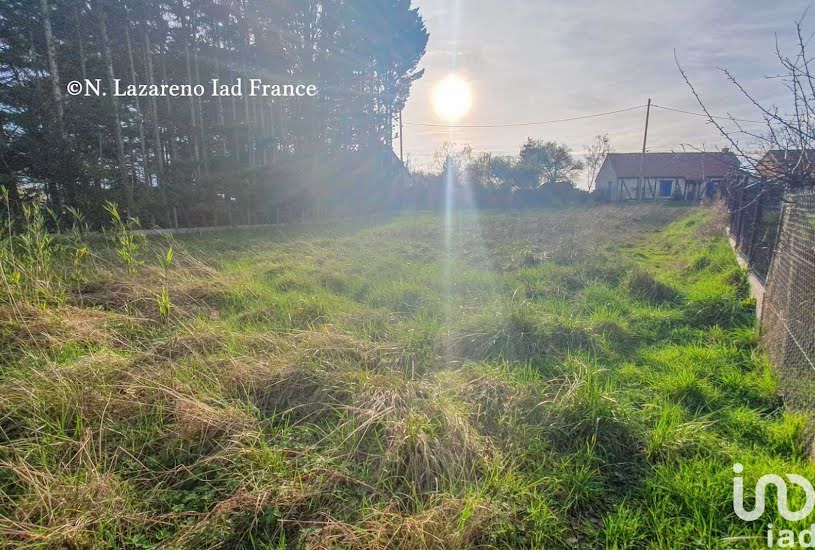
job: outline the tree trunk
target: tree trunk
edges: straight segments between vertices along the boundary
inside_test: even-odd
[[[224,161],[227,159],[228,153],[226,140],[225,117],[222,97],[219,94],[216,100],[218,125],[221,136],[221,148]],[[222,46],[220,36],[217,40],[218,51],[214,55],[215,66],[214,70],[215,74],[215,78],[220,79],[220,55],[222,51]]]
[[[63,146],[65,141],[64,108],[60,86],[59,70],[50,16],[50,8],[47,0],[40,0],[40,6],[45,37],[47,60],[49,69],[52,99],[56,109],[57,129]],[[57,206],[58,210],[62,211],[64,203],[64,197],[61,187],[57,181],[51,181],[48,186],[51,202]],[[63,155],[55,155],[61,160]]]
[[[114,133],[117,149],[117,156],[119,173],[124,196],[124,200],[128,216],[132,217],[137,215],[132,182],[129,177],[126,162],[119,107],[116,96],[110,92],[111,104],[114,117]],[[110,90],[115,88],[115,73],[102,0],[97,0],[96,8],[98,13],[101,37]]]
[[[240,143],[239,128],[237,110],[237,99],[232,95],[231,100],[232,130],[232,134],[234,151],[234,162],[236,170],[240,159]]]
[[[204,176],[208,176],[209,172],[209,156],[208,145],[204,127],[203,110],[201,99],[200,97],[192,97],[192,115],[194,119],[197,115],[197,122],[194,121],[194,125],[193,130],[197,124],[198,130],[198,134],[196,135],[199,145],[200,156],[199,160],[202,164],[201,168]],[[198,48],[198,40],[197,17],[194,6],[191,6],[190,13],[189,41],[193,50],[193,68],[194,84],[200,84],[200,74]],[[217,227],[218,223],[218,214],[216,205],[217,201],[211,199],[213,208],[212,213],[212,225]],[[217,193],[214,187],[214,182],[208,180],[205,185],[211,188],[210,196],[217,197]]]
[[[245,93],[243,100],[244,112],[244,119],[246,126],[246,138],[249,167],[254,167],[255,163],[255,144],[253,141],[254,125],[250,117],[249,93]],[[243,76],[248,75],[249,63],[248,54],[250,43],[250,33],[249,26],[246,15],[246,9],[245,2],[240,0],[241,22],[241,28],[243,33],[244,43],[244,48],[241,54]]]
[[[191,126],[190,135],[194,153],[194,157],[197,162],[200,162],[200,156],[198,140],[196,106],[195,99],[190,96],[190,122]],[[188,43],[185,47],[185,55],[188,81],[192,83],[192,71],[190,57],[190,49]]]
[[[40,6],[42,14],[50,76],[52,96],[56,106],[58,127],[61,134],[64,134],[64,108],[61,95],[59,71],[56,56],[56,51],[50,17],[50,10],[48,0],[40,0]]]
[[[137,123],[142,161],[144,184],[148,192],[152,192],[152,180],[149,168],[148,154],[142,112],[139,97],[135,97],[135,102]],[[130,66],[131,80],[134,85],[138,84],[138,80],[133,57],[129,23],[126,23],[125,31],[127,52]]]
[[[155,96],[151,96],[149,101],[150,111],[150,122],[152,127],[155,150],[156,166],[156,175],[157,185],[159,193],[160,203],[166,214],[168,228],[171,222],[167,201],[164,176],[164,153],[162,145],[160,124],[159,124],[157,100]],[[152,47],[146,22],[143,23],[143,39],[145,51],[145,69],[147,80],[149,85],[155,84],[153,61]]]
[[[203,115],[203,105],[200,97],[196,97],[199,135],[199,141],[201,149],[201,156],[203,164],[203,169],[205,174],[209,174],[209,153],[208,140]],[[195,80],[196,84],[200,84],[199,71],[199,64],[197,50],[194,54],[194,66]]]
[[[81,74],[83,80],[87,80],[87,63],[82,36],[80,14],[80,6],[85,2],[79,1],[74,6],[74,13],[76,36],[78,46],[80,62]]]
[[[220,134],[221,152],[222,157],[221,161],[223,166],[227,166],[228,152],[223,101],[219,94],[216,101],[218,126]],[[228,223],[231,227],[233,224],[231,207],[232,185],[232,178],[227,178],[224,184],[223,191],[226,201]],[[217,30],[216,39],[212,46],[217,46],[217,50],[214,55],[215,64],[214,71],[214,77],[220,79],[221,74],[220,57],[222,50],[222,46],[220,36],[220,30]],[[217,193],[210,193],[210,199],[214,205],[218,201]]]
[[[196,102],[194,96],[190,95],[190,140],[193,146],[194,158],[199,165],[201,159],[198,138],[197,125]],[[189,28],[189,21],[185,21],[183,24],[186,28],[186,39],[184,47],[185,51],[185,57],[187,77],[187,81],[191,84],[193,80],[190,50],[191,35]]]
[[[268,137],[267,132],[266,109],[266,105],[270,100],[267,98],[261,98],[256,109],[256,118],[259,118],[259,127],[260,129],[259,134],[262,138],[263,146],[261,158],[259,165],[264,167],[268,165]]]
[[[207,138],[204,124],[202,103],[200,97],[196,97],[199,135],[204,171],[205,175],[209,173],[209,152],[207,144]],[[197,44],[197,38],[194,38],[193,46],[194,50],[193,56],[194,64],[194,70],[195,84],[200,84],[200,79],[199,60]],[[193,28],[195,33],[195,26]]]
[[[171,162],[178,159],[179,155],[176,138],[172,104],[168,95],[165,95],[165,100],[170,138],[170,157]],[[163,83],[169,83],[166,66],[166,62],[165,58],[167,51],[165,44],[164,53],[165,55],[160,55],[162,74]]]
[[[277,140],[275,136],[275,106],[274,101],[270,100],[268,104],[268,118],[267,135],[269,154],[269,164],[273,164],[276,159],[276,154]]]

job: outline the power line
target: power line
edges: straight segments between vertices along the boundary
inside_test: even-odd
[[[664,110],[700,117],[742,122],[753,123],[764,123],[767,121],[761,120],[744,119],[726,116],[713,116],[709,117],[707,114],[696,112],[688,111],[680,109],[653,104],[652,107]]]
[[[410,126],[445,129],[467,129],[490,128],[501,128],[524,127],[582,120],[612,115],[644,108],[646,104],[604,112],[572,117],[523,123],[490,124],[456,125],[416,122],[404,122],[404,126]],[[761,120],[746,119],[727,116],[713,116],[709,117],[705,114],[656,104],[652,104],[652,107],[673,112],[704,118],[710,118],[740,122],[751,123],[764,123],[767,121]]]
[[[454,125],[423,123],[417,123],[405,122],[404,125],[455,129],[456,128],[496,128],[519,127],[523,127],[556,123],[573,121],[605,116],[645,108],[645,104],[622,109],[574,117],[524,123],[496,124],[464,125]]]

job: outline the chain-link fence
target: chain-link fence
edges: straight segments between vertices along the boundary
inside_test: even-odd
[[[763,305],[761,324],[762,341],[780,375],[785,400],[790,407],[815,413],[815,189],[811,188],[785,194],[783,201],[783,213],[768,275]]]
[[[783,186],[771,183],[744,175],[733,177],[724,190],[730,216],[730,232],[738,250],[742,255],[758,279],[766,283],[774,248],[778,234],[783,202]]]

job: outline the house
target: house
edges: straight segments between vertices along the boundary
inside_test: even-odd
[[[692,201],[714,196],[717,189],[728,174],[740,166],[738,157],[725,148],[720,152],[634,153],[612,153],[608,154],[595,179],[595,190],[610,201],[648,200],[679,200]]]
[[[811,186],[815,180],[815,150],[811,149],[792,149],[788,150],[768,150],[756,165],[756,175],[766,182],[780,184],[789,188]]]
[[[389,182],[398,188],[403,189],[410,187],[414,182],[413,177],[405,163],[399,157],[391,147],[385,147],[380,161],[381,163],[380,168],[382,172],[388,176]]]

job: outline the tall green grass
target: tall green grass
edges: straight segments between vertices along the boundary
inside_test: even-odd
[[[2,240],[3,273],[40,273],[0,304],[0,536],[8,547],[151,548],[600,548],[762,547],[762,526],[741,522],[732,512],[732,463],[744,463],[747,482],[766,472],[795,472],[815,479],[801,439],[806,419],[784,410],[772,369],[760,349],[744,277],[712,212],[653,206],[459,216],[445,248],[444,221],[428,215],[407,216],[376,227],[235,233],[141,242],[123,222],[108,239],[58,250],[49,243],[44,257],[26,256],[29,244],[53,238],[36,212]],[[68,260],[86,246],[79,263]]]

